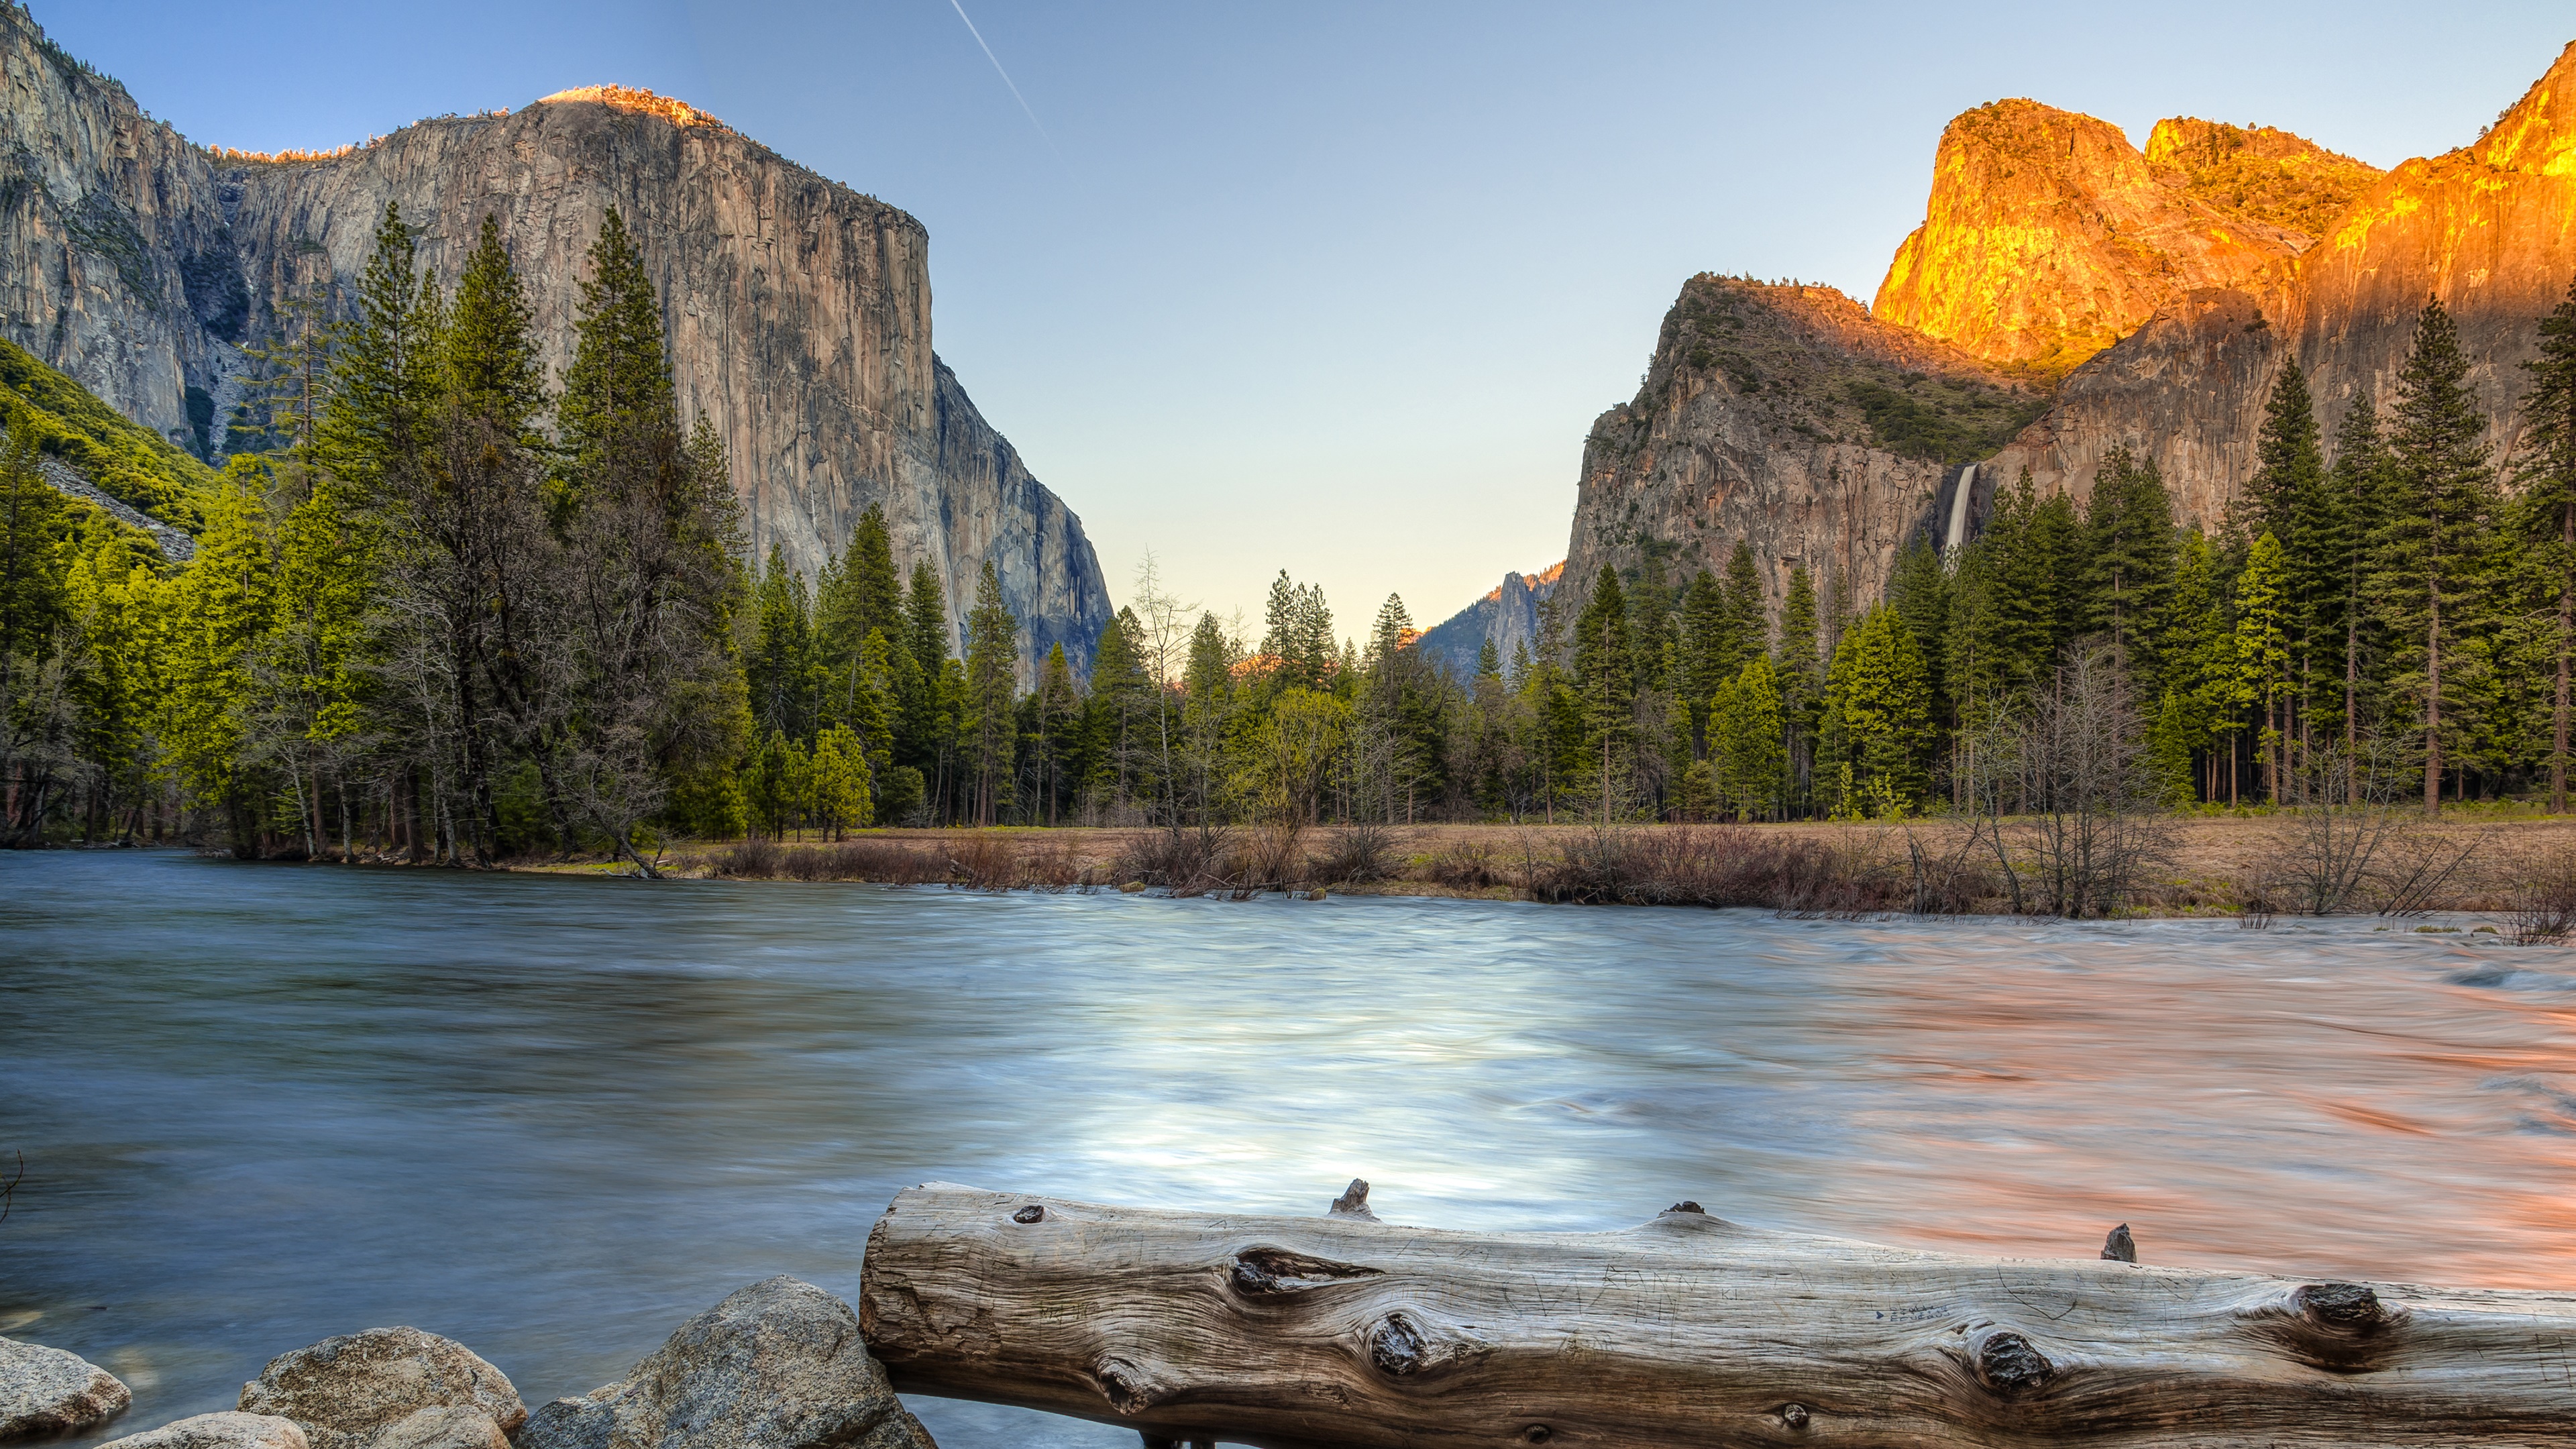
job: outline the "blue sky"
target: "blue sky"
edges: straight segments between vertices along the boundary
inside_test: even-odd
[[[1821,280],[1866,300],[1922,207],[1939,130],[1959,110],[2015,94],[2111,119],[2137,139],[2172,113],[2281,126],[2381,166],[2468,142],[2576,37],[2564,3],[2445,7],[2371,5],[1960,6],[1587,4],[1136,4],[963,0],[1037,120],[1022,111],[948,0],[442,0],[434,5],[298,0],[33,0],[39,23],[195,141],[259,149],[336,146],[432,114],[517,105],[567,86],[614,81],[680,96],[817,171],[911,211],[930,229],[937,349],[1032,468],[1082,516],[1120,598],[1148,548],[1178,594],[1252,623],[1276,570],[1325,584],[1343,633],[1358,633],[1390,590],[1426,625],[1565,549],[1582,438],[1596,414],[1632,394],[1662,314],[1686,276],[1702,270]]]

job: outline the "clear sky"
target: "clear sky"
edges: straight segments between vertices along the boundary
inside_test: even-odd
[[[817,171],[910,211],[930,229],[937,349],[1035,472],[1081,515],[1120,599],[1149,548],[1177,593],[1253,624],[1276,570],[1325,585],[1342,633],[1358,634],[1391,590],[1424,626],[1466,604],[1511,568],[1536,569],[1564,555],[1582,439],[1595,415],[1633,393],[1662,314],[1685,277],[1702,270],[1824,281],[1866,301],[1923,206],[1935,144],[1950,115],[2020,94],[2115,121],[2139,141],[2166,114],[2278,125],[2381,166],[2465,143],[2537,78],[2576,31],[2565,1],[2467,6],[2374,4],[1929,5],[1565,3],[1275,4],[958,0],[1025,101],[1024,111],[949,0],[227,0],[33,0],[39,23],[195,141],[256,149],[336,146],[433,114],[512,106],[572,85],[615,81],[679,96]]]

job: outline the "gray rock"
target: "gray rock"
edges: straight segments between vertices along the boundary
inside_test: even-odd
[[[244,1385],[238,1406],[245,1412],[283,1416],[301,1425],[313,1449],[395,1449],[398,1435],[402,1449],[457,1449],[491,1442],[469,1419],[422,1412],[466,1409],[505,1435],[526,1422],[527,1412],[511,1382],[499,1370],[456,1342],[404,1326],[336,1337],[273,1359],[258,1379]]]
[[[125,1410],[132,1400],[128,1388],[115,1377],[68,1352],[0,1337],[0,1440],[81,1430],[98,1424]]]
[[[856,1317],[845,1302],[815,1286],[782,1275],[747,1287],[685,1324],[623,1380],[580,1398],[558,1400],[539,1409],[517,1439],[518,1449],[821,1449],[857,1445],[869,1449],[936,1449],[928,1434],[899,1403],[881,1366],[866,1352]]]
[[[377,1432],[369,1442],[369,1449],[510,1449],[509,1437],[493,1418],[478,1408],[460,1406],[423,1408]]]
[[[308,1437],[293,1420],[271,1415],[224,1411],[181,1419],[160,1428],[114,1440],[99,1449],[309,1449]]]

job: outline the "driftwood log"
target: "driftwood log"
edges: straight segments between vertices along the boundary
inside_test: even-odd
[[[2163,1446],[2576,1445],[2576,1294],[2333,1283],[2141,1265],[2125,1229],[2093,1260],[1975,1258],[1746,1228],[1682,1203],[1634,1229],[1588,1234],[1469,1234],[1380,1223],[1359,1182],[1323,1217],[1227,1216],[1129,1209],[932,1183],[900,1194],[870,1234],[862,1272],[862,1330],[899,1390],[1032,1407],[1138,1429],[1148,1445],[1223,1442],[1287,1449],[1492,1449],[1508,1445]]]

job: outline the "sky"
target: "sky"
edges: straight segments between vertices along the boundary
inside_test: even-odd
[[[196,142],[262,150],[341,145],[432,115],[513,106],[573,85],[617,82],[680,97],[813,170],[909,211],[929,229],[936,349],[1034,472],[1080,515],[1122,603],[1150,552],[1166,590],[1253,630],[1276,572],[1324,585],[1342,634],[1361,635],[1391,591],[1424,627],[1565,553],[1584,435],[1599,412],[1633,395],[1666,307],[1700,270],[1826,282],[1866,302],[1922,208],[1946,120],[1988,100],[2023,95],[2114,121],[2139,142],[2167,114],[2277,125],[2382,167],[2472,141],[2576,36],[2576,14],[2553,4],[1765,5],[1636,3],[1100,4],[1071,0],[227,0],[31,0],[47,32]]]

